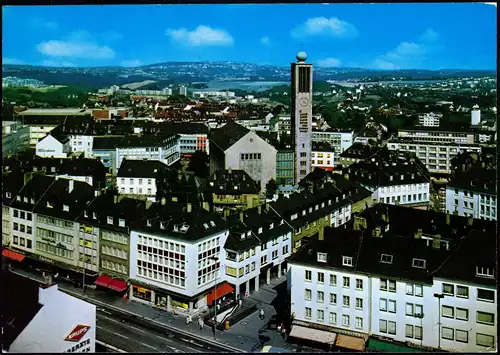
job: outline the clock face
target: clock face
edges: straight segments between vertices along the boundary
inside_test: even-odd
[[[299,100],[299,104],[302,106],[306,106],[308,104],[309,100],[307,98],[303,98]]]

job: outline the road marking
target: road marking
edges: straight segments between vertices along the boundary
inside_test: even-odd
[[[157,337],[165,341],[172,342],[174,342],[170,339],[168,339],[161,336],[156,335],[156,337]]]
[[[146,333],[145,332],[145,331],[141,329],[137,328],[133,326],[131,326],[129,327],[138,331]]]
[[[121,337],[125,339],[129,339],[129,338],[121,334],[117,333],[114,332],[106,329],[100,326],[96,326],[96,328],[101,329],[105,331]]]
[[[111,315],[112,313],[108,311],[106,311],[106,310],[102,308],[98,308],[98,311]]]
[[[107,320],[115,323],[122,324],[122,323],[114,319],[104,316],[101,316],[106,319],[107,319]]]
[[[184,347],[186,348],[192,351],[193,352],[198,353],[201,351],[192,348],[188,346]]]
[[[181,352],[181,351],[171,346],[166,346],[169,348],[175,351],[176,352]]]
[[[141,344],[147,347],[157,350],[157,348],[142,342],[141,343]]]

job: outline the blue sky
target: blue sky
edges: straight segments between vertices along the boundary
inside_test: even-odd
[[[330,67],[358,67],[378,69],[496,69],[496,7],[482,3],[415,3],[410,4],[313,4],[167,5],[67,6],[29,6],[3,7],[2,43],[3,63],[57,66],[100,66],[109,65],[134,66],[169,61],[232,61],[287,66],[302,47],[309,55],[308,61],[316,65]]]

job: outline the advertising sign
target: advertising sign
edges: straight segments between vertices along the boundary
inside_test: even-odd
[[[83,336],[87,333],[91,326],[87,325],[83,325],[79,324],[80,325],[75,326],[71,332],[63,339],[67,341],[77,342],[81,340]]]

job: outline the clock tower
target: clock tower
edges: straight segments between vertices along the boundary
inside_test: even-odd
[[[301,51],[296,56],[297,62],[291,64],[291,131],[295,154],[294,183],[296,184],[308,174],[310,173],[311,169],[312,105],[312,64],[306,64],[307,54]]]

